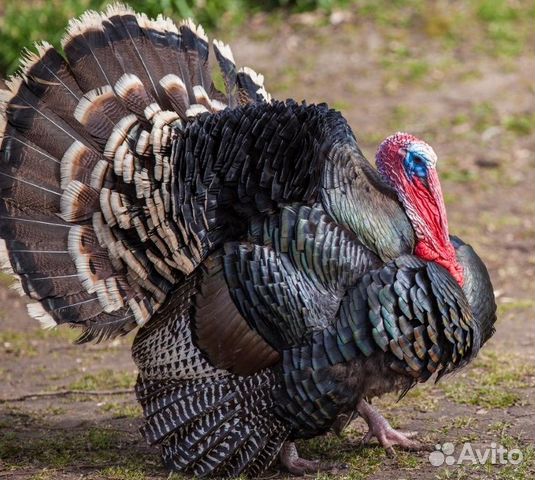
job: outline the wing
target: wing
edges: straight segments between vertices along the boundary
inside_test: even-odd
[[[203,279],[195,296],[194,306],[191,312],[191,327],[195,343],[208,357],[211,363],[217,367],[241,375],[250,375],[278,363],[280,355],[257,332],[251,328],[246,320],[242,317],[230,296],[223,270],[222,252],[217,252],[203,262],[201,269]]]
[[[285,388],[277,391],[278,414],[294,427],[294,431],[304,436],[316,435],[330,427],[340,413],[353,411],[359,398],[367,396],[372,397],[396,390],[405,391],[417,382],[425,382],[437,371],[437,378],[465,365],[479,350],[480,331],[463,291],[447,271],[433,263],[427,263],[414,256],[403,256],[363,275],[342,299],[335,323],[312,334],[306,342],[283,351],[282,369]]]
[[[485,265],[470,245],[466,244],[457,237],[450,237],[455,248],[458,261],[462,265],[464,273],[464,279],[463,290],[470,305],[474,318],[479,324],[481,331],[481,345],[487,341],[495,332],[496,313],[497,309],[494,291],[489,274]]]
[[[480,332],[468,302],[461,288],[443,268],[432,262],[426,263],[416,257],[403,256],[379,269],[364,275],[355,287],[349,290],[341,305],[337,329],[341,338],[341,343],[355,342],[359,352],[368,357],[378,351],[385,352],[390,360],[390,367],[403,374],[412,376],[419,381],[425,381],[437,370],[440,376],[463,365],[478,352],[480,341]]]
[[[336,224],[317,204],[313,207],[297,206],[285,206],[279,214],[266,219],[263,228],[251,234],[251,239],[258,241],[263,237],[263,244],[241,243],[230,243],[225,245],[225,275],[230,293],[240,311],[254,329],[275,348],[280,349],[299,344],[312,331],[326,327],[333,322],[341,299],[349,285],[353,284],[366,271],[381,264],[377,256],[361,244],[353,233]]]

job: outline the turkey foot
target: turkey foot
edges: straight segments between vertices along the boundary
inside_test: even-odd
[[[423,445],[416,441],[410,439],[415,436],[418,432],[407,432],[405,433],[397,431],[391,427],[387,420],[375,409],[365,401],[361,399],[357,408],[359,413],[368,425],[369,429],[361,441],[360,445],[368,445],[373,437],[376,437],[380,444],[385,448],[386,452],[389,457],[395,457],[394,445],[398,446],[402,449],[416,451],[426,449]]]
[[[342,465],[324,464],[317,460],[307,460],[299,457],[296,446],[294,442],[284,442],[279,454],[281,463],[291,474],[298,476],[302,476],[306,474],[315,474],[321,471],[326,471],[330,473],[339,473],[347,468],[347,465],[343,464]]]

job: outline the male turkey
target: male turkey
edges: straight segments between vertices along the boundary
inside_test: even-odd
[[[79,342],[100,341],[141,327],[134,342],[133,357],[140,370],[136,391],[147,419],[142,431],[148,442],[161,445],[165,463],[173,470],[216,476],[256,475],[267,467],[282,448],[282,462],[295,474],[319,467],[299,458],[291,441],[341,429],[358,411],[384,446],[414,446],[413,442],[391,428],[365,400],[389,391],[404,391],[436,374],[438,378],[468,363],[493,332],[495,304],[487,269],[469,246],[449,236],[446,214],[436,171],[436,155],[427,144],[405,133],[388,137],[377,152],[377,171],[365,160],[344,117],[325,106],[272,101],[263,86],[263,78],[247,68],[237,70],[229,47],[215,40],[213,46],[225,92],[214,87],[208,64],[209,44],[201,28],[186,20],[178,27],[166,18],[151,19],[116,4],[103,13],[89,12],[70,24],[63,43],[66,59],[47,43],[37,45],[37,54],[26,53],[22,74],[9,81],[9,91],[2,91],[0,231],[3,267],[15,277],[21,290],[37,302],[29,305],[29,313],[47,327],[65,323],[84,327]]]

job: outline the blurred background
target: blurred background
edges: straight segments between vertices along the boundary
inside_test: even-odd
[[[163,13],[176,20],[189,16],[204,25],[209,35],[230,42],[238,65],[247,65],[266,76],[266,88],[276,98],[326,102],[346,115],[367,157],[372,161],[378,144],[388,135],[402,129],[429,141],[437,153],[451,231],[473,245],[489,267],[500,306],[496,334],[471,368],[437,385],[418,387],[397,404],[394,397],[382,399],[379,405],[395,428],[419,431],[419,439],[429,444],[471,442],[474,448],[485,448],[494,443],[521,450],[525,460],[519,465],[476,465],[431,467],[426,453],[400,453],[395,461],[386,458],[381,448],[358,449],[356,445],[365,425],[356,420],[342,438],[329,437],[302,443],[303,452],[327,460],[347,461],[351,467],[347,479],[439,478],[529,479],[535,476],[534,340],[535,212],[535,3],[528,0],[390,0],[198,0],[133,0],[129,5],[152,16]],[[167,479],[159,463],[158,452],[145,446],[137,432],[140,413],[132,393],[126,393],[135,380],[135,369],[130,357],[130,337],[99,345],[72,346],[76,334],[70,328],[44,332],[26,316],[25,302],[9,289],[10,277],[0,276],[0,474],[1,478],[64,479]],[[68,20],[89,8],[98,9],[110,3],[92,0],[0,1],[0,78],[15,72],[20,51],[40,39],[58,46]],[[25,395],[38,392],[47,395],[25,399]],[[112,391],[113,395],[93,392]]]

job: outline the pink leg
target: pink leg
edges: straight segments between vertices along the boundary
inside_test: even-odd
[[[299,457],[296,446],[294,442],[285,442],[282,447],[279,454],[281,463],[292,475],[302,476],[306,474],[315,474],[321,471],[327,472],[335,474],[347,469],[347,465],[343,465],[324,464],[317,460],[307,460]]]
[[[403,433],[397,431],[390,426],[388,422],[381,414],[365,401],[361,400],[357,407],[359,413],[368,425],[369,429],[361,441],[361,445],[367,445],[374,436],[385,449],[388,456],[395,457],[394,445],[398,446],[402,449],[416,451],[426,449],[419,442],[409,439],[415,436],[418,432],[409,432]]]

